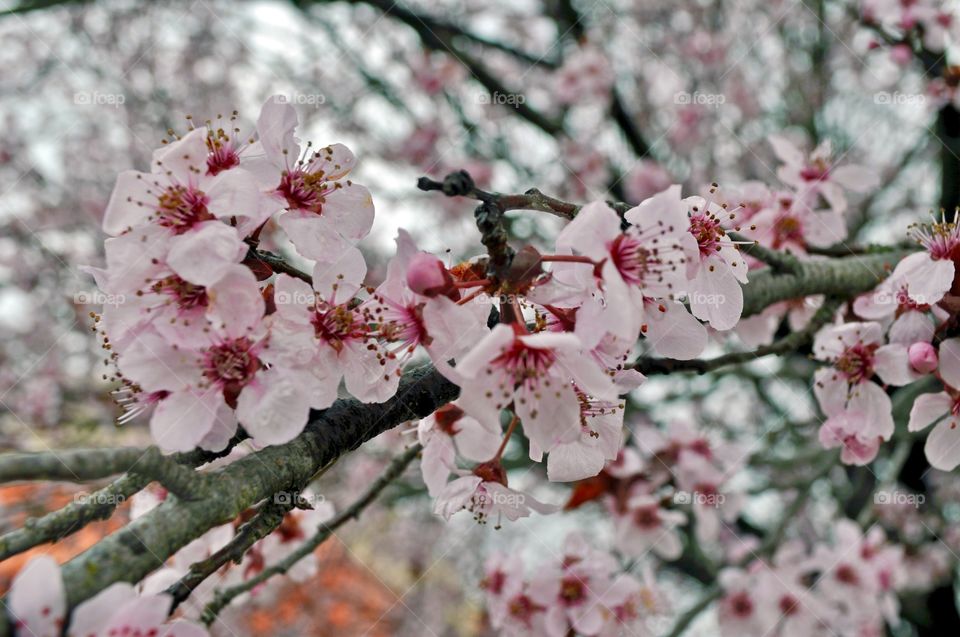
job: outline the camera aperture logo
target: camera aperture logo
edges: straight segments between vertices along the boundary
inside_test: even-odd
[[[481,93],[478,97],[478,103],[482,105],[497,105],[518,108],[526,102],[525,95],[518,93],[503,93],[495,91],[492,93]]]
[[[724,504],[726,499],[724,494],[717,492],[711,492],[691,491],[677,490],[673,496],[673,503],[679,505],[697,505],[718,508]]]

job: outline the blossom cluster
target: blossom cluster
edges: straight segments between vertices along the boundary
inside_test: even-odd
[[[814,344],[814,357],[830,364],[816,372],[814,390],[826,419],[820,430],[820,439],[825,448],[842,447],[842,461],[852,464],[866,464],[874,459],[881,443],[894,435],[893,406],[885,388],[909,385],[932,375],[944,387],[942,392],[920,394],[911,407],[908,428],[913,433],[936,423],[925,443],[926,456],[932,467],[948,471],[960,465],[960,440],[956,431],[957,397],[960,393],[960,338],[943,338],[953,321],[956,260],[960,252],[960,230],[955,216],[950,220],[944,215],[940,220],[915,226],[910,232],[923,249],[902,259],[887,278],[874,290],[857,298],[852,305],[853,313],[861,320],[843,321],[842,317],[819,331]]]
[[[833,542],[816,545],[811,552],[799,541],[784,542],[770,561],[754,560],[744,568],[724,569],[719,578],[723,593],[719,607],[721,635],[762,636],[779,629],[779,634],[802,635],[825,634],[883,634],[885,622],[894,627],[899,621],[899,605],[897,594],[905,585],[902,547],[886,541],[883,531],[875,526],[865,535],[854,521],[842,519],[833,524]]]
[[[490,623],[502,635],[560,637],[574,633],[587,636],[610,636],[624,634],[646,634],[644,628],[647,621],[666,612],[666,603],[660,591],[652,581],[652,571],[645,571],[643,581],[624,573],[613,556],[590,545],[585,538],[577,534],[570,534],[566,539],[560,556],[550,564],[541,565],[533,577],[525,576],[523,561],[516,556],[495,553],[487,561],[481,587],[485,590]]]

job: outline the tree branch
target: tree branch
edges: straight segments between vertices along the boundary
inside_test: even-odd
[[[422,446],[418,443],[393,460],[384,471],[355,502],[327,523],[323,523],[315,534],[305,541],[294,551],[278,562],[266,568],[245,582],[216,593],[213,599],[203,611],[203,619],[206,624],[211,624],[222,609],[238,596],[251,590],[275,575],[285,573],[298,562],[312,553],[340,527],[347,522],[358,517],[362,511],[374,501],[385,488],[403,472],[422,450]]]
[[[201,497],[207,492],[207,477],[180,463],[173,456],[165,456],[155,447],[142,448],[90,449],[68,450],[32,453],[16,453],[0,456],[0,483],[27,480],[45,480],[78,482],[99,479],[122,473],[138,475],[157,481],[169,491],[182,499],[193,499]]]

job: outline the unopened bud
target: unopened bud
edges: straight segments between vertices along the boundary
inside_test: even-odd
[[[411,290],[418,294],[430,297],[448,294],[453,286],[453,279],[441,261],[434,256],[424,253],[418,253],[411,259],[407,272],[407,282]]]
[[[938,357],[936,349],[930,343],[924,342],[916,342],[909,347],[908,352],[909,363],[916,372],[925,374],[934,372],[938,366]]]

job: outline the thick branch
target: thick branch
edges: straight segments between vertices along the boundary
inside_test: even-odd
[[[71,608],[117,581],[138,582],[182,547],[215,526],[231,521],[243,511],[282,490],[299,491],[319,469],[341,455],[357,448],[368,440],[405,421],[425,417],[457,396],[459,390],[429,365],[404,374],[397,395],[382,404],[365,404],[353,399],[339,400],[327,410],[313,413],[306,429],[292,442],[263,449],[210,474],[216,491],[201,499],[188,502],[171,496],[155,509],[100,542],[64,565],[63,574]]]

